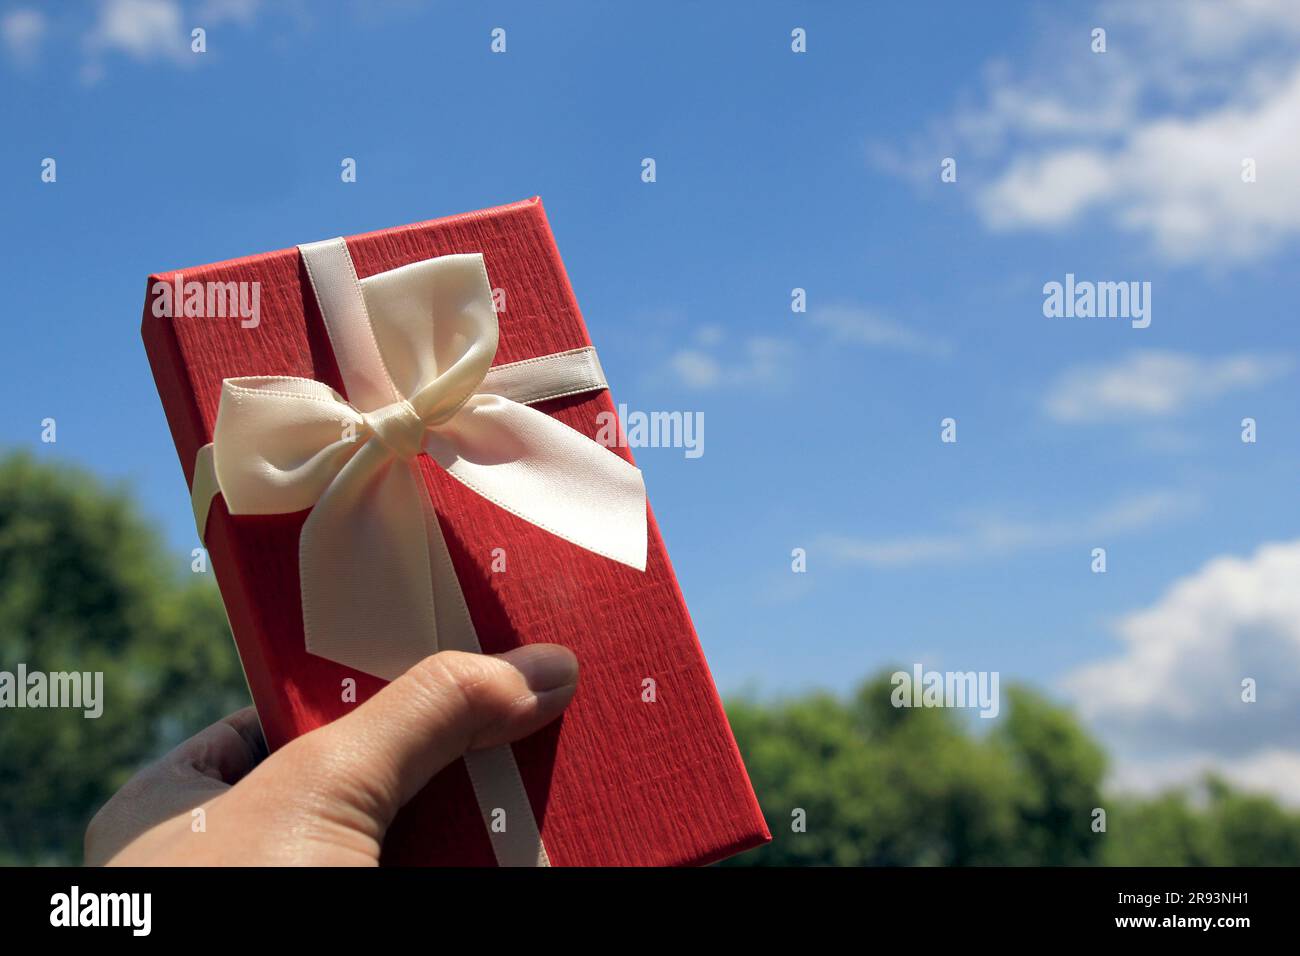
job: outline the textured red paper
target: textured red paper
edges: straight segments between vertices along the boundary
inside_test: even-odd
[[[531,642],[558,642],[574,650],[583,667],[577,697],[560,721],[513,747],[551,861],[556,865],[661,865],[709,863],[767,841],[767,832],[652,514],[649,518],[648,566],[644,574],[588,552],[514,517],[467,490],[422,456],[422,469],[484,651],[495,654]],[[157,318],[147,293],[142,336],[188,483],[198,448],[211,441],[223,378],[256,375],[290,375],[317,379],[346,394],[315,299],[296,248],[179,271],[186,281],[260,281],[260,325],[249,330],[235,318]],[[355,677],[359,702],[381,689],[383,681],[305,652],[297,564],[297,541],[306,514],[231,517],[219,496],[208,520],[206,542],[261,722],[273,749],[355,707],[340,700],[343,678]],[[361,278],[436,255],[483,252],[492,286],[507,290],[495,365],[591,345],[539,198],[500,207],[346,239]],[[494,857],[463,762],[444,771],[402,811],[385,841],[385,864],[494,865]],[[593,439],[598,431],[598,414],[615,410],[609,391],[551,401],[536,407]],[[508,572],[491,573],[492,550],[506,548]],[[657,683],[657,702],[642,702],[642,681],[649,676]],[[172,272],[151,276],[148,283],[175,281]]]

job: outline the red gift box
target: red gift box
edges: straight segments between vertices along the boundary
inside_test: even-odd
[[[422,455],[420,469],[484,653],[500,653],[526,643],[555,642],[573,649],[583,667],[578,693],[562,719],[512,748],[549,860],[556,865],[702,865],[759,845],[769,837],[652,514],[648,514],[647,564],[644,573],[583,550],[474,494]],[[196,453],[212,440],[223,379],[281,374],[317,380],[347,394],[300,251],[284,250],[150,277],[142,327],[144,343],[187,481],[194,482]],[[355,679],[357,704],[381,689],[385,681],[306,651],[298,563],[299,536],[308,513],[232,516],[218,495],[207,518],[205,540],[264,732],[273,749],[355,707],[339,692],[345,678]],[[347,238],[347,247],[361,278],[441,255],[481,252],[493,286],[508,290],[493,367],[591,345],[539,198],[511,205]],[[464,763],[459,761],[439,774],[399,815],[386,839],[382,861],[394,864],[493,865],[497,862]],[[257,323],[230,307],[226,317],[186,317],[179,301],[169,310],[154,310],[155,295],[180,282],[259,284]],[[608,389],[546,401],[534,407],[594,440],[616,411]],[[493,573],[494,550],[509,541],[509,573]],[[655,681],[654,701],[642,699],[646,678]],[[628,447],[610,449],[632,463]]]

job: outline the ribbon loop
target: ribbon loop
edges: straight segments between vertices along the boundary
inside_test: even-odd
[[[281,377],[250,377],[224,380],[214,433],[213,460],[217,480],[231,514],[270,514],[291,513],[312,507],[359,447],[355,432],[364,425],[362,418],[334,389],[309,379]]]
[[[436,425],[450,418],[479,387],[491,366],[498,344],[498,325],[489,281],[481,254],[465,254],[439,257],[410,264],[365,280],[362,290],[378,349],[397,392],[409,400],[423,420]]]

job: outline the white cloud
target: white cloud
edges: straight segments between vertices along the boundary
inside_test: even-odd
[[[960,516],[960,529],[946,533],[877,539],[865,539],[834,535],[822,536],[817,542],[817,550],[841,564],[863,565],[883,569],[948,563],[987,557],[1000,557],[1049,547],[1102,545],[1109,539],[1144,529],[1193,513],[1200,506],[1198,497],[1187,492],[1157,491],[1124,498],[1092,513],[1065,518],[1035,518],[1022,515],[990,514]]]
[[[1129,786],[1151,788],[1194,778],[1211,766],[1234,783],[1300,800],[1300,752],[1295,729],[1300,725],[1300,544],[1299,540],[1261,546],[1250,558],[1218,557],[1175,584],[1151,606],[1122,617],[1114,627],[1122,648],[1115,657],[1079,668],[1062,682],[1082,714],[1115,749],[1120,758],[1119,778]],[[1249,677],[1257,682],[1257,702],[1242,702],[1242,681]]]
[[[111,51],[124,53],[137,60],[171,59],[181,61],[190,56],[189,31],[184,25],[181,6],[174,0],[108,0],[100,8],[99,20],[86,39],[86,48],[93,52]]]
[[[1087,218],[1141,238],[1164,260],[1179,263],[1234,264],[1267,254],[1300,236],[1300,178],[1290,174],[1300,163],[1300,7],[1291,0],[1246,0],[1240,3],[1188,0],[1178,3],[1105,3],[1083,17],[1068,10],[1039,46],[1036,59],[1014,76],[1003,64],[990,64],[982,97],[937,124],[908,160],[874,151],[884,167],[933,182],[939,156],[956,155],[978,215],[991,231],[1055,232],[1075,226]],[[1087,41],[1094,24],[1108,28],[1108,52],[1092,54]],[[1255,160],[1257,181],[1242,182],[1242,160]]]
[[[37,9],[20,8],[7,11],[0,20],[0,36],[10,57],[21,66],[31,65],[39,58],[41,45],[47,32],[47,22],[43,13]]]
[[[261,5],[260,0],[204,0],[197,8],[195,17],[196,25],[207,26],[229,21],[237,22],[247,26],[254,21]]]
[[[702,389],[730,386],[772,385],[783,381],[788,373],[787,365],[792,351],[791,344],[779,339],[755,335],[736,344],[734,358],[729,352],[723,353],[718,336],[706,326],[698,336],[701,345],[677,351],[669,360],[669,368],[683,384],[691,388]]]
[[[1300,233],[1300,178],[1288,173],[1300,164],[1300,69],[1298,65],[1279,87],[1263,95],[1191,117],[1154,117],[1133,127],[1121,145],[1114,147],[1047,146],[1021,159],[983,191],[976,204],[987,225],[996,230],[1054,228],[1072,225],[1086,213],[1098,211],[1120,230],[1146,234],[1165,258],[1176,262],[1250,259]],[[1257,182],[1242,182],[1242,162],[1247,158],[1255,160]]]
[[[721,366],[715,358],[699,350],[687,349],[675,353],[670,360],[670,366],[682,383],[695,388],[709,388],[719,384],[723,376]]]
[[[1194,82],[1203,84],[1217,78],[1214,74],[1206,75],[1206,67],[1227,66],[1226,74],[1235,80],[1241,77],[1231,61],[1259,41],[1300,39],[1300,7],[1291,0],[1234,0],[1230,4],[1217,0],[1147,0],[1139,5],[1127,0],[1109,0],[1098,8],[1101,16],[1109,24],[1138,30],[1142,52],[1153,59],[1163,75],[1176,77],[1175,88]],[[1176,74],[1179,67],[1196,75],[1186,77]]]
[[[920,333],[909,327],[866,308],[846,305],[834,305],[813,310],[808,319],[812,325],[826,330],[835,341],[875,348],[889,349],[937,357],[948,356],[952,350],[949,342]]]
[[[140,62],[163,62],[192,67],[198,61],[191,49],[191,30],[196,27],[209,29],[228,22],[251,27],[262,8],[261,0],[202,0],[187,7],[178,0],[101,0],[96,4],[81,5],[53,23],[40,9],[18,7],[0,15],[0,39],[10,60],[20,66],[30,66],[39,56],[43,42],[50,38],[77,37],[84,59],[79,72],[84,83],[95,83],[104,76],[106,58],[119,54]]]
[[[845,345],[906,352],[934,357],[947,357],[951,352],[951,344],[945,340],[923,334],[862,306],[835,305],[816,309],[808,315],[807,324],[826,333],[823,343],[797,342],[771,336],[752,336],[735,341],[718,325],[703,325],[696,330],[692,344],[673,353],[668,360],[669,371],[684,385],[696,389],[778,385],[791,379],[792,365],[817,345],[837,349]]]
[[[1288,357],[1242,354],[1220,358],[1202,358],[1191,354],[1156,350],[1132,352],[1115,362],[1068,368],[1049,388],[1043,406],[1049,417],[1062,422],[1095,422],[1143,417],[1148,418],[1173,415],[1236,390],[1263,386],[1285,374],[1293,365]]]
[[[1024,226],[1056,227],[1070,224],[1085,207],[1116,195],[1117,181],[1111,162],[1095,150],[1072,148],[1016,161],[1004,176],[982,191],[977,200],[980,211],[987,225],[996,230],[1009,230]]]
[[[715,325],[707,325],[701,327],[697,333],[697,339],[700,344],[711,347],[719,345],[726,340],[726,332],[721,326]]]
[[[1115,791],[1151,796],[1174,788],[1189,788],[1194,791],[1200,782],[1212,775],[1227,779],[1236,789],[1273,796],[1294,807],[1300,807],[1300,752],[1278,748],[1266,748],[1240,757],[1222,756],[1201,752],[1195,752],[1175,757],[1116,758],[1107,781]]]

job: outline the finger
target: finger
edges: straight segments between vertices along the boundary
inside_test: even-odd
[[[400,807],[416,794],[436,773],[466,751],[503,744],[527,736],[558,717],[575,693],[579,666],[572,653],[556,644],[524,646],[499,657],[446,651],[426,658],[352,713],[289,744],[263,764],[254,777],[276,789],[282,784],[311,791],[317,805],[353,819],[359,812],[380,836]]]
[[[180,744],[161,759],[137,773],[102,807],[88,825],[85,838],[85,857],[88,865],[104,863],[124,846],[159,823],[189,811],[225,791],[252,770],[265,755],[266,747],[254,708],[249,707],[220,720]]]
[[[250,706],[234,713],[211,725],[174,748],[162,761],[173,772],[180,775],[195,774],[229,786],[239,781],[266,757],[267,750],[255,709]]]

